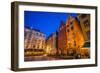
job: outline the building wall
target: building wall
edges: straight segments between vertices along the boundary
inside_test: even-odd
[[[25,28],[24,33],[24,48],[28,48],[26,49],[30,48],[29,45],[30,44],[29,41],[30,30]]]
[[[47,53],[50,54],[56,54],[57,48],[57,32],[52,33],[47,39],[46,42],[46,48],[47,46],[46,50],[47,48]]]
[[[83,35],[82,30],[78,21],[78,20],[73,17],[69,16],[66,23],[66,32],[68,36],[67,37],[67,43],[68,47],[67,50],[69,51],[71,49],[78,51],[79,51],[79,47],[83,46],[84,42],[84,38]]]
[[[52,37],[49,37],[46,41],[46,42],[47,54],[50,54],[51,53],[52,45],[52,41],[53,41]]]
[[[80,14],[76,17],[79,19],[82,30],[84,37],[85,41],[90,41],[90,14]]]
[[[42,33],[33,29],[32,30],[27,28],[25,28],[24,33],[24,48],[27,49],[45,49],[45,34]]]
[[[58,50],[59,54],[67,54],[66,50],[67,48],[67,38],[66,31],[66,27],[64,22],[61,22],[61,24],[58,31]]]

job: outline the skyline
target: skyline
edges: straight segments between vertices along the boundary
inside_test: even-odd
[[[77,13],[68,13],[54,12],[47,12],[33,11],[24,11],[24,27],[28,26],[28,27],[39,30],[44,33],[45,33],[46,37],[46,38],[50,36],[52,33],[57,31],[61,23],[62,20],[65,24],[68,18],[68,16],[71,16],[76,17],[77,15]]]

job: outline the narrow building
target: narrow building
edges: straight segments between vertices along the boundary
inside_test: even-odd
[[[67,39],[66,26],[64,22],[62,20],[59,28],[58,31],[58,51],[59,55],[66,55],[67,53],[66,49],[67,51]]]
[[[82,29],[83,34],[85,41],[83,47],[82,46],[81,50],[82,56],[83,54],[85,58],[90,58],[90,45],[91,47],[90,42],[90,37],[91,39],[90,34],[91,36],[90,29],[90,14],[79,14],[77,17],[79,21],[80,25]]]
[[[72,55],[73,56],[76,52],[80,52],[80,47],[82,47],[84,43],[84,39],[82,30],[78,20],[77,19],[77,18],[70,16],[69,16],[66,23],[66,27],[67,41],[67,49],[68,55]]]
[[[57,49],[57,32],[55,32],[51,34],[46,40],[46,44],[47,54],[50,55],[56,55]]]
[[[90,41],[90,14],[79,14],[77,17],[80,23],[84,37],[85,41]]]

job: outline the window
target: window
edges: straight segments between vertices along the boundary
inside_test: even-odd
[[[33,48],[35,48],[35,45],[33,45]]]
[[[41,36],[41,37],[45,37],[42,33]]]
[[[74,40],[76,36],[75,37],[75,33],[72,33]]]
[[[38,33],[36,33],[36,36],[38,36]]]
[[[89,24],[89,20],[86,20],[83,22],[85,27],[87,27],[91,24]]]
[[[45,46],[42,46],[42,50],[44,47]]]
[[[67,29],[68,34],[69,33],[69,29]]]
[[[30,31],[29,36],[29,40],[31,40],[32,34]]]
[[[74,22],[70,22],[71,26],[73,23]]]
[[[24,37],[26,40],[27,33],[28,32],[24,32]]]
[[[70,22],[71,28],[72,31],[74,29],[73,22],[73,21]]]
[[[25,38],[27,34],[27,33],[26,31],[24,34]]]
[[[75,29],[73,28],[75,27],[71,26],[71,30]]]
[[[37,43],[37,39],[35,38],[34,42]]]
[[[76,46],[76,41],[74,39],[74,46]]]
[[[46,41],[42,40],[42,44],[46,43],[44,42]]]
[[[45,37],[45,35],[42,36]]]
[[[40,41],[42,40],[38,40],[38,43],[42,42]]]
[[[42,36],[42,34],[40,33],[41,38]]]

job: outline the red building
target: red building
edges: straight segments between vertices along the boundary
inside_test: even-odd
[[[61,55],[67,54],[66,49],[67,51],[67,40],[66,27],[65,23],[62,21],[61,20],[61,24],[58,31],[58,54]]]

